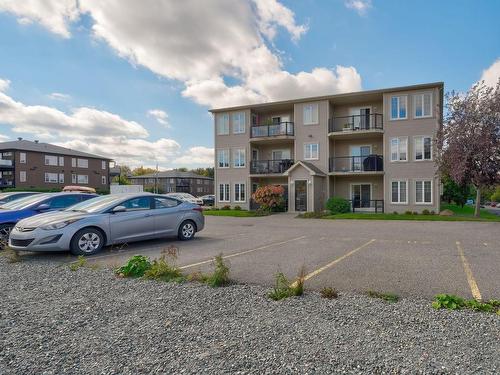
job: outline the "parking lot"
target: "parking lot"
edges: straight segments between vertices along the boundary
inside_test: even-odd
[[[497,239],[499,223],[343,220],[297,219],[291,214],[280,214],[267,217],[247,218],[216,217],[208,216],[205,230],[197,234],[196,240],[183,242],[172,239],[149,241],[106,249],[98,255],[89,258],[89,262],[110,266],[119,266],[129,257],[136,254],[146,255],[152,258],[159,256],[162,250],[172,245],[178,248],[177,264],[187,273],[209,270],[214,256],[222,252],[231,267],[231,276],[235,281],[269,286],[273,285],[275,272],[282,271],[292,280],[304,264],[308,277],[305,288],[318,289],[328,285],[346,291],[364,292],[371,290],[396,293],[402,296],[416,296],[431,297],[438,293],[451,293],[467,297],[500,298],[500,247]],[[34,259],[48,257],[65,262],[72,262],[75,258],[66,254],[27,254],[23,256]]]

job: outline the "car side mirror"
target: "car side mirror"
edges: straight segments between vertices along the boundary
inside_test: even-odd
[[[115,213],[126,212],[126,210],[127,210],[125,206],[120,205],[118,206],[117,206],[112,209],[112,213]]]
[[[45,203],[43,204],[42,204],[37,207],[36,208],[37,211],[44,211],[50,209],[50,205]]]

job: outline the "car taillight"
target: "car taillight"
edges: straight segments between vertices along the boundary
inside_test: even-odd
[[[194,207],[193,210],[195,211],[202,212],[203,211],[201,207]]]

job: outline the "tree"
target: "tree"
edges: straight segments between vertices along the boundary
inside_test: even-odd
[[[188,170],[189,169],[185,167],[181,167],[179,168],[173,169],[180,172],[187,172]]]
[[[447,94],[446,114],[438,132],[437,139],[438,154],[436,159],[441,175],[448,175],[456,184],[462,185],[472,184],[476,190],[476,199],[475,216],[480,217],[481,190],[500,183],[500,78],[495,88],[485,86],[483,82],[476,84],[465,94],[461,94],[454,92]]]
[[[192,172],[193,172],[200,175],[213,178],[214,176],[214,168],[212,167],[209,167],[205,168],[197,168],[192,170]]]
[[[120,174],[122,175],[116,176],[113,179],[113,183],[116,183],[120,185],[129,185],[131,184],[129,180],[126,175]]]
[[[443,185],[443,192],[442,196],[444,200],[448,201],[448,203],[454,202],[462,207],[464,206],[468,199],[471,194],[471,189],[469,185],[459,185],[452,179],[448,176],[443,176],[441,180]]]
[[[258,188],[252,195],[252,199],[254,199],[256,203],[260,204],[263,210],[268,210],[277,209],[281,207],[284,203],[284,188],[279,185],[266,185]]]
[[[132,170],[132,175],[137,176],[139,176],[149,174],[153,174],[157,172],[157,170],[155,169],[141,166]]]

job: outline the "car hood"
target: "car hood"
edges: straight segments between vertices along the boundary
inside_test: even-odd
[[[19,220],[36,214],[36,212],[31,210],[8,210],[0,209],[0,224],[16,222]]]
[[[87,218],[96,214],[91,214],[82,212],[62,211],[55,211],[37,215],[23,220],[19,224],[28,227],[33,227],[33,228],[58,222],[69,220]]]

